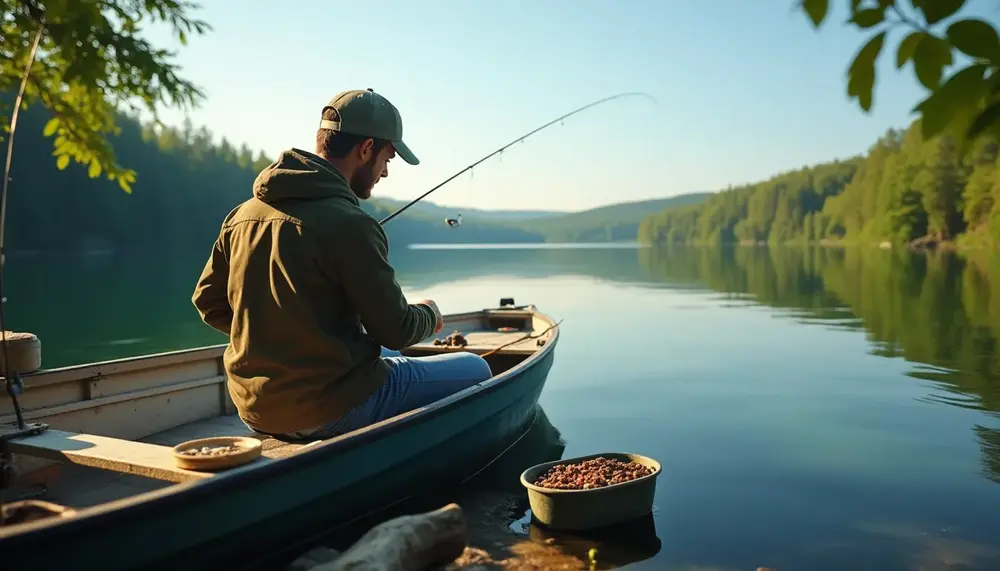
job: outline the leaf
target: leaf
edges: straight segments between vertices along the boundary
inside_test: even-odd
[[[916,74],[919,81],[925,87],[932,90],[939,87],[944,67],[952,63],[952,54],[948,43],[934,36],[927,35],[919,41],[914,51],[913,61]]]
[[[932,25],[954,14],[965,4],[965,0],[914,0],[914,6],[923,12],[928,25]]]
[[[981,58],[990,60],[995,64],[1000,63],[1000,37],[997,32],[990,24],[978,19],[965,19],[953,23],[946,29],[946,34],[950,43],[962,52],[974,58]]]
[[[818,28],[824,19],[828,11],[828,0],[802,0],[801,4],[803,9],[809,17],[815,28]]]
[[[92,158],[89,165],[88,174],[89,178],[95,178],[99,176],[102,170],[101,164],[96,158]]]
[[[859,104],[864,111],[869,111],[872,103],[872,91],[874,86],[875,76],[874,64],[883,46],[886,32],[882,31],[870,39],[858,52],[849,68],[848,95],[858,98]]]
[[[117,178],[119,185],[125,193],[131,194],[132,192],[131,183],[135,181],[135,172],[130,170],[122,173]]]
[[[70,159],[68,155],[60,155],[56,161],[56,165],[59,170],[64,170],[69,164]]]
[[[59,117],[52,117],[45,125],[43,131],[43,137],[49,137],[55,134],[58,128],[59,124]]]
[[[848,20],[854,23],[859,27],[863,29],[867,29],[877,25],[884,20],[884,8],[870,8],[858,11]]]
[[[921,113],[921,132],[924,140],[929,140],[950,125],[962,111],[971,109],[975,110],[981,99],[988,91],[988,85],[984,79],[988,66],[977,64],[965,68],[952,75],[948,80],[913,109]]]
[[[900,43],[897,49],[897,56],[896,60],[897,68],[900,69],[912,58],[916,47],[927,34],[919,31],[914,31],[905,37]]]
[[[966,133],[968,139],[974,139],[989,131],[996,132],[1000,131],[1000,102],[995,101],[989,105],[973,119]]]

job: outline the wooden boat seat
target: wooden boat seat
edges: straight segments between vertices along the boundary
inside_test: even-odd
[[[48,429],[38,435],[13,439],[7,442],[11,453],[53,460],[178,483],[213,477],[213,473],[181,469],[175,466],[172,447],[107,437]],[[271,460],[262,456],[249,465],[254,465]]]

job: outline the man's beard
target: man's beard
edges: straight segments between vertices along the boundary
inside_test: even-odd
[[[351,178],[350,182],[350,186],[353,192],[361,199],[368,199],[371,195],[371,191],[376,181],[375,169],[374,168],[376,157],[374,154],[370,159],[356,169]]]

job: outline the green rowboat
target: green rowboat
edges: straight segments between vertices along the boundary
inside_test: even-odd
[[[555,322],[532,306],[515,306],[508,298],[497,308],[446,316],[444,333],[461,331],[469,345],[460,348],[436,345],[433,337],[404,350],[403,355],[424,355],[465,350],[485,356],[495,377],[431,405],[333,439],[307,443],[288,443],[250,432],[239,419],[228,396],[222,364],[223,345],[40,371],[24,376],[20,402],[25,422],[44,425],[40,433],[17,435],[13,403],[6,394],[0,395],[0,446],[19,471],[13,485],[2,491],[7,513],[35,513],[38,518],[0,526],[0,561],[10,569],[164,569],[233,568],[236,562],[258,558],[312,533],[363,518],[425,491],[465,479],[493,461],[531,426],[560,334]],[[261,455],[247,464],[213,472],[178,468],[172,447],[195,438],[248,436],[262,440]],[[17,504],[15,494],[41,489],[35,497]],[[12,510],[16,504],[34,509]]]

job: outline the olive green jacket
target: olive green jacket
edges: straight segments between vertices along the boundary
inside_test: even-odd
[[[332,164],[311,153],[291,148],[259,174],[253,186],[253,196],[227,215],[191,300],[207,324],[231,337],[224,356],[229,392],[244,422],[265,433],[284,433],[311,429],[336,419],[364,401],[385,382],[389,368],[380,358],[380,348],[401,349],[431,336],[437,319],[429,305],[408,304],[387,260],[388,240],[379,223],[363,210],[345,178]]]

